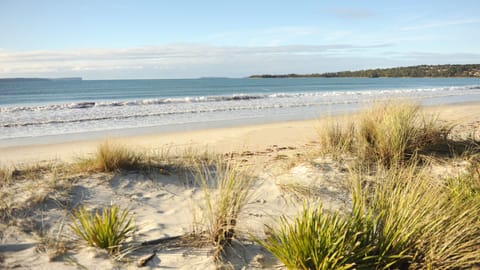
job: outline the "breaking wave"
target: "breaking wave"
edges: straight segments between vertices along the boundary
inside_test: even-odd
[[[259,94],[240,94],[212,96],[193,96],[165,98],[118,101],[97,101],[79,102],[60,104],[55,104],[35,106],[22,106],[0,107],[0,112],[42,111],[51,111],[75,109],[87,109],[95,107],[118,107],[131,106],[154,105],[171,104],[194,103],[219,102],[232,101],[246,101],[262,99],[291,98],[297,98],[310,97],[315,98],[322,97],[329,98],[327,97],[350,96],[366,96],[368,97],[396,95],[406,95],[410,94],[422,96],[422,94],[430,94],[430,96],[444,96],[449,94],[458,95],[460,91],[466,91],[467,95],[469,90],[480,90],[480,85],[473,85],[471,86],[460,86],[450,87],[428,88],[402,89],[376,90],[350,91],[309,92],[285,93]]]

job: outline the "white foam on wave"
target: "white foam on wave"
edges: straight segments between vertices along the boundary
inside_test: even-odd
[[[210,96],[198,96],[176,97],[137,100],[115,101],[102,101],[96,102],[92,101],[34,106],[24,106],[0,107],[0,112],[38,111],[50,111],[74,109],[86,109],[94,107],[113,107],[132,106],[153,105],[170,104],[193,103],[218,102],[242,100],[246,101],[260,99],[289,98],[318,97],[357,96],[376,96],[402,94],[410,94],[414,93],[420,95],[427,93],[436,93],[441,96],[447,93],[454,94],[458,94],[463,91],[470,90],[480,90],[480,86],[476,85],[471,85],[467,86],[456,86],[448,87],[426,88],[398,89],[376,90],[346,91],[336,91],[280,93],[260,94],[241,94]]]

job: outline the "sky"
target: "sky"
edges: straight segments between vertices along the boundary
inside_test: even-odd
[[[256,74],[315,73],[426,64],[455,64],[480,63],[480,0],[372,1],[365,0],[337,1],[296,1],[244,0],[240,1],[128,0],[0,0],[0,78],[13,77],[82,77],[86,79],[132,79],[222,77],[243,77]]]

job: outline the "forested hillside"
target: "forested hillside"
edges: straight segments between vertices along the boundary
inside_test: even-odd
[[[368,77],[372,78],[379,77],[480,77],[480,64],[466,64],[464,65],[425,65],[402,67],[379,69],[373,69],[354,71],[347,71],[323,73],[305,74],[294,74],[272,75],[267,74],[263,75],[254,75],[249,78],[285,78],[308,77]]]

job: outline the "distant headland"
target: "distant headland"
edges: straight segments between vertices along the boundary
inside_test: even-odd
[[[253,75],[248,78],[299,78],[322,77],[326,78],[341,77],[364,77],[368,78],[389,77],[480,77],[480,64],[465,64],[461,65],[459,64],[453,65],[448,64],[444,65],[424,65],[401,67],[378,69],[371,69],[355,71],[346,71],[322,73],[304,74],[287,74],[273,75],[269,74],[259,75]]]
[[[81,81],[82,79],[82,77],[66,77],[62,78],[0,78],[0,82],[6,82],[4,81],[12,82],[31,81]]]

